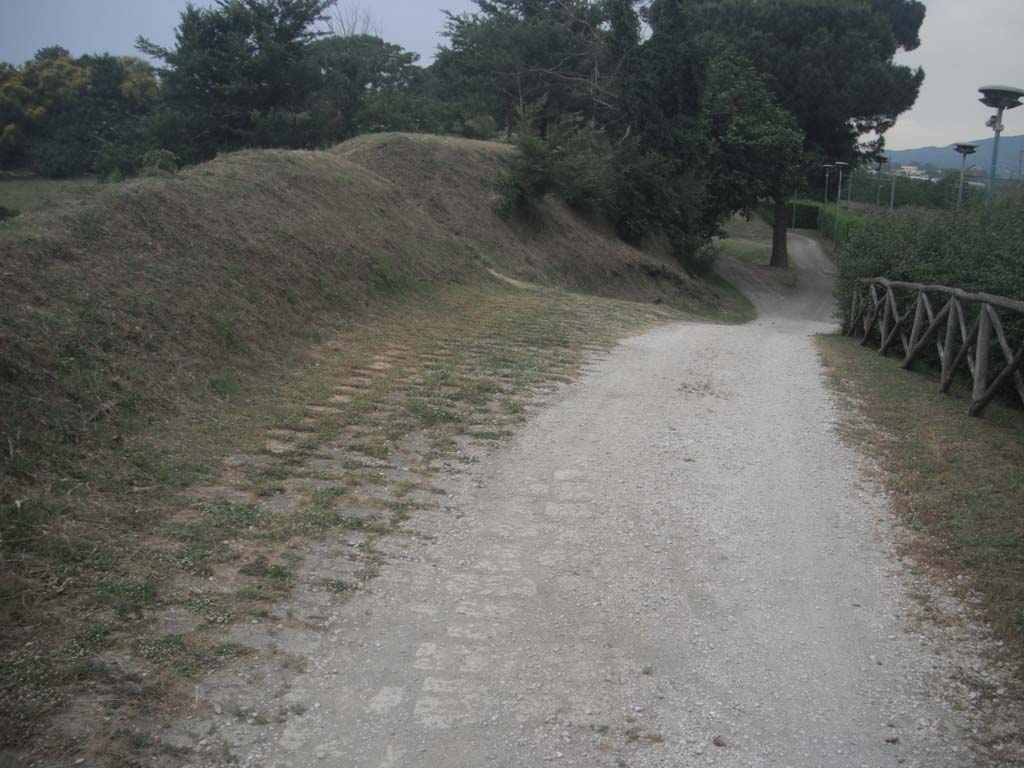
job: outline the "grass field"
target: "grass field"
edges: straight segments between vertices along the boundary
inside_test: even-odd
[[[65,192],[86,193],[96,190],[99,186],[97,179],[89,177],[73,179],[0,179],[0,206],[22,212],[34,209],[44,204],[55,196]]]
[[[950,583],[980,592],[996,633],[1013,646],[1018,657],[1024,659],[1024,429],[1024,413],[994,403],[983,420],[967,417],[967,395],[940,395],[934,375],[902,371],[897,360],[882,357],[844,336],[820,337],[820,348],[834,387],[850,414],[843,428],[846,436],[879,461],[905,522],[926,534],[919,560],[933,564],[951,575]]]

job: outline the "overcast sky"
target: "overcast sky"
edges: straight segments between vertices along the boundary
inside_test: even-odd
[[[1024,27],[1024,0],[924,0],[929,11],[922,32],[922,47],[899,58],[905,63],[926,68],[926,81],[916,107],[901,118],[886,140],[891,149],[947,144],[990,136],[984,124],[990,112],[976,101],[979,84],[1003,84],[1024,88],[1024,57],[1020,51]],[[60,44],[77,54],[107,51],[119,54],[133,53],[134,39],[141,34],[161,44],[171,44],[178,17],[187,0],[0,0],[0,60],[21,63],[45,45]],[[351,0],[347,6],[370,8],[385,38],[420,53],[427,64],[438,44],[443,21],[441,9],[460,12],[476,8],[470,0]],[[1006,115],[1007,135],[1024,134],[1024,108]]]
[[[991,111],[979,103],[977,89],[979,85],[998,84],[1024,88],[1024,58],[1021,54],[1021,44],[1024,33],[1024,0],[924,0],[928,12],[921,33],[922,45],[916,51],[898,56],[900,62],[925,68],[926,80],[914,109],[901,116],[897,124],[887,135],[887,147],[900,149],[931,145],[943,146],[960,141],[991,137],[991,131],[984,125]],[[1014,112],[1008,112],[1004,120],[1007,135],[1024,135],[1024,107]]]

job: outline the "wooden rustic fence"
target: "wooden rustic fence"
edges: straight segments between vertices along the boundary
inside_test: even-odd
[[[879,277],[858,280],[865,289],[855,290],[847,335],[860,338],[863,347],[878,341],[880,354],[901,350],[904,356],[902,367],[908,370],[933,342],[941,365],[940,392],[948,392],[955,374],[966,363],[973,380],[972,400],[969,411],[971,416],[980,416],[991,401],[1005,386],[1012,386],[1024,403],[1024,340],[1015,352],[999,312],[1012,312],[1024,320],[1024,302],[987,294],[976,294],[949,287],[892,281]],[[933,298],[944,303],[936,313]],[[911,306],[906,303],[909,297],[913,297]],[[901,298],[906,309],[900,309]],[[1003,365],[998,368],[1000,355]]]

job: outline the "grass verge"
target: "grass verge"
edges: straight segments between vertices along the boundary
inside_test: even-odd
[[[843,426],[844,435],[879,461],[904,521],[925,534],[921,559],[965,580],[952,582],[978,589],[996,634],[1011,645],[1016,658],[1024,659],[1024,428],[1024,413],[994,404],[984,419],[968,418],[966,397],[940,395],[934,376],[908,373],[894,359],[882,357],[860,347],[856,340],[838,336],[819,337],[819,347],[833,386],[849,414]]]

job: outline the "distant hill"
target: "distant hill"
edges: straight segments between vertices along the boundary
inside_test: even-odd
[[[944,147],[933,146],[903,150],[890,150],[885,153],[895,162],[902,164],[933,165],[939,168],[960,169],[961,157],[954,150],[952,145]],[[1004,177],[1018,177],[1020,153],[1024,148],[1024,135],[1017,136],[1003,136],[1000,143],[997,176]],[[977,139],[966,142],[978,145],[978,150],[968,161],[987,171],[991,161],[991,155],[994,139],[990,137],[985,139]]]

